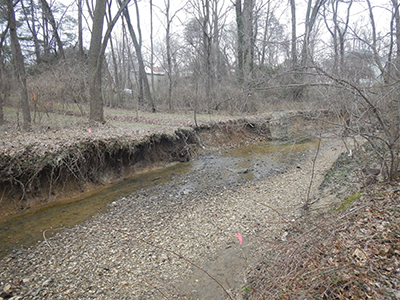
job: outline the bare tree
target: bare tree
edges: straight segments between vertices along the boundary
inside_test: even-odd
[[[370,23],[372,31],[372,40],[370,44],[368,41],[370,48],[373,52],[375,62],[384,78],[386,78],[385,73],[384,65],[382,63],[377,47],[377,37],[376,26],[374,17],[373,10],[370,0],[366,0],[368,7],[369,15],[370,19]]]
[[[333,27],[328,23],[328,19],[327,6],[325,6],[323,11],[325,24],[328,31],[332,37],[334,54],[333,71],[335,73],[342,73],[344,70],[345,43],[345,37],[347,33],[349,26],[350,16],[350,12],[353,2],[353,0],[346,2],[339,0],[331,0],[330,5],[332,17]],[[339,15],[339,4],[342,3],[347,5],[345,18],[341,18]]]
[[[172,76],[172,66],[171,45],[171,24],[173,19],[174,18],[170,16],[170,0],[166,0],[165,3],[166,28],[166,38],[165,36],[166,44],[166,53],[167,65],[168,87],[168,106],[169,110],[173,111],[172,94],[172,89],[173,85]]]
[[[25,16],[26,23],[32,35],[32,37],[34,44],[34,50],[36,58],[36,61],[39,65],[41,62],[41,58],[40,43],[36,26],[36,18],[35,13],[36,9],[35,8],[34,1],[30,0],[29,5],[29,9],[24,5],[24,1],[20,0]]]
[[[83,59],[84,55],[83,42],[83,32],[82,15],[83,15],[82,8],[82,1],[84,0],[77,0],[78,10],[78,52],[81,59]]]
[[[154,102],[155,100],[155,95],[154,76],[154,44],[153,37],[154,39],[153,32],[153,0],[150,0],[150,65],[151,83],[152,91],[151,89],[153,100]]]
[[[111,32],[121,13],[126,7],[130,0],[120,1],[120,6],[118,11],[109,23],[106,31],[103,37],[103,25],[106,9],[106,4],[107,0],[96,0],[93,18],[93,24],[90,44],[89,53],[89,82],[90,104],[90,109],[89,120],[94,121],[105,122],[104,113],[102,91],[102,70],[104,55],[108,40],[111,34]]]
[[[211,77],[212,76],[211,71],[211,46],[212,40],[210,20],[210,4],[209,0],[202,0],[203,16],[202,25],[203,47],[203,55],[205,70],[205,75],[204,73],[205,81],[205,92],[206,102],[208,106],[208,111],[210,111],[211,95],[212,88],[211,85],[213,81]]]
[[[327,0],[316,0],[313,6],[313,0],[308,0],[306,13],[305,20],[305,25],[304,36],[301,54],[301,67],[303,68],[307,67],[307,64],[311,56],[310,49],[311,51],[310,42],[311,33],[317,20],[318,14],[320,10],[323,6]]]
[[[292,67],[293,69],[297,68],[297,34],[296,27],[297,29],[296,12],[296,7],[295,0],[290,0],[291,18],[291,55]]]
[[[237,32],[237,48],[237,58],[238,78],[239,82],[243,82],[246,80],[253,70],[254,64],[254,25],[253,21],[254,13],[254,0],[236,0],[235,5],[236,16]]]
[[[305,89],[304,84],[305,79],[304,75],[304,71],[309,67],[308,64],[311,59],[311,34],[318,17],[318,13],[327,0],[316,0],[315,2],[312,0],[308,0],[307,6],[304,25],[305,23],[304,35],[301,53],[300,63],[301,64],[297,65],[297,55],[295,55],[296,50],[297,46],[294,25],[296,21],[296,9],[295,5],[294,0],[291,0],[292,22],[292,64],[294,68],[293,81],[294,86],[292,89],[292,95],[294,101],[300,100],[303,96],[304,90]]]
[[[128,29],[135,47],[136,55],[138,60],[139,68],[139,73],[140,79],[143,83],[144,87],[144,96],[149,103],[150,103],[152,112],[156,112],[156,108],[150,90],[150,88],[146,74],[142,53],[141,44],[141,30],[139,25],[138,28],[139,41],[132,25],[128,9],[123,9],[124,18],[127,23]],[[137,1],[135,0],[137,13],[138,13]],[[118,0],[121,6],[121,0]]]
[[[18,40],[17,33],[16,23],[13,0],[7,0],[8,19],[8,23],[11,41],[11,44],[17,78],[20,91],[22,114],[23,112],[23,128],[26,130],[30,130],[31,124],[31,118],[29,105],[28,98],[28,94],[26,80],[26,73],[25,69],[24,60],[19,42]]]
[[[178,9],[171,15],[171,0],[164,0],[164,9],[159,8],[161,12],[163,12],[165,16],[166,20],[165,31],[165,35],[166,57],[167,73],[168,81],[168,94],[167,98],[168,108],[171,112],[174,108],[172,96],[173,88],[173,72],[172,55],[173,55],[171,47],[171,38],[172,34],[171,29],[172,23],[177,14],[182,8]]]
[[[49,5],[46,0],[40,0],[45,11],[45,15],[47,16],[51,26],[52,26],[53,32],[56,42],[58,46],[58,50],[61,58],[65,58],[64,50],[63,48],[63,44],[58,33],[58,28],[54,17],[51,9]]]
[[[101,53],[102,38],[103,32],[103,21],[105,14],[106,4],[106,0],[97,0],[96,5],[94,10],[92,31],[89,52],[89,78],[90,106],[90,120],[104,122],[103,101],[101,90],[102,79],[102,64],[104,53]]]
[[[400,11],[399,4],[398,0],[392,0],[393,8],[393,16],[395,23],[395,40],[396,50],[395,67],[396,73],[395,71],[395,76],[396,80],[400,80]]]
[[[261,14],[264,16],[263,23],[260,21],[258,25],[262,27],[261,40],[259,47],[258,45],[259,59],[260,68],[266,64],[273,65],[277,65],[277,60],[276,58],[280,55],[279,50],[285,38],[284,35],[284,28],[275,15],[275,11],[280,3],[278,2],[271,8],[272,1],[268,1],[266,7],[266,11],[262,11]]]
[[[7,32],[8,32],[8,25],[3,31],[0,36],[0,125],[4,124],[4,115],[3,108],[4,102],[8,99],[10,92],[9,75],[6,66],[6,64],[4,56],[5,49],[4,48],[4,44]]]

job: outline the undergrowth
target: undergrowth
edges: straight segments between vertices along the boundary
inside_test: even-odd
[[[287,241],[275,243],[275,248],[249,275],[249,284],[244,288],[245,299],[400,299],[400,182],[393,183],[374,187],[374,191],[352,201],[346,209],[331,213],[325,216],[312,217],[306,222],[297,225],[287,237]]]

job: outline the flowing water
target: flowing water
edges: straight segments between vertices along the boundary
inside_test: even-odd
[[[185,173],[196,170],[208,170],[216,175],[212,180],[201,181],[194,186],[192,182],[178,188],[178,193],[188,193],[195,189],[201,189],[211,185],[218,185],[222,186],[227,184],[260,179],[274,173],[281,172],[287,167],[292,164],[310,149],[315,149],[318,142],[312,139],[302,138],[290,143],[274,142],[263,142],[201,156],[191,162],[178,164],[138,174],[131,178],[101,190],[94,194],[76,200],[70,203],[57,204],[9,220],[0,224],[0,259],[9,253],[15,248],[28,247],[33,245],[44,237],[53,234],[58,230],[80,223],[98,213],[105,211],[109,203],[119,198],[128,196],[135,191],[162,184],[172,180],[177,176],[184,176]]]

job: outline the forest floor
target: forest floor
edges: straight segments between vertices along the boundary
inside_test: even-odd
[[[220,186],[215,180],[221,170],[200,169],[178,177],[172,181],[150,189],[136,192],[130,196],[114,201],[106,212],[96,215],[83,223],[64,230],[28,249],[17,249],[0,261],[0,298],[29,299],[278,299],[400,299],[400,194],[399,182],[389,184],[377,183],[367,188],[359,171],[356,156],[348,157],[342,142],[333,132],[326,131],[321,137],[323,142],[318,150],[311,151],[291,167],[281,173],[269,176],[261,180]],[[173,133],[178,127],[193,124],[193,117],[184,115],[165,119],[162,115],[156,123],[152,116],[141,116],[146,124],[124,125],[122,121],[131,118],[116,113],[108,116],[109,123],[92,127],[87,122],[70,120],[66,125],[49,124],[36,126],[31,133],[15,132],[15,124],[5,125],[2,132],[3,152],[13,156],[33,143],[35,151],[54,151],[80,139],[103,138],[118,135],[139,138],[158,131]],[[184,192],[180,187],[201,181],[209,182],[208,187]],[[230,117],[205,117],[198,122],[229,121]]]
[[[1,144],[0,147],[0,155],[7,155],[12,156],[24,151],[28,147],[37,153],[56,152],[80,141],[101,139],[105,140],[124,137],[131,139],[140,140],[152,134],[163,133],[171,134],[178,128],[192,127],[195,123],[193,113],[166,114],[141,112],[137,115],[136,112],[122,109],[105,109],[105,118],[107,122],[104,124],[89,122],[87,115],[81,115],[79,111],[38,113],[37,116],[33,116],[32,130],[27,132],[21,130],[22,122],[15,109],[6,107],[5,112],[6,124],[1,126],[0,135]],[[198,126],[211,123],[225,122],[236,118],[228,115],[206,115],[197,115]]]

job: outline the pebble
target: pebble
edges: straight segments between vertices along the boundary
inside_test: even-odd
[[[198,285],[207,278],[201,271],[198,284],[192,276],[197,269],[192,264],[203,267],[212,273],[223,274],[221,281],[224,286],[227,280],[233,289],[241,287],[246,266],[236,255],[246,255],[246,264],[255,264],[270,246],[264,240],[282,236],[282,217],[289,220],[300,211],[301,203],[299,186],[308,186],[312,164],[303,161],[295,164],[283,177],[278,174],[255,182],[242,182],[224,186],[215,180],[215,173],[198,170],[185,175],[185,179],[177,176],[173,182],[135,193],[128,197],[113,201],[107,211],[47,239],[52,249],[43,242],[32,248],[16,250],[12,255],[17,259],[6,258],[0,261],[0,290],[14,291],[14,298],[26,295],[36,298],[56,299],[60,294],[72,299],[162,299],[159,290],[170,298],[201,298],[201,292],[213,293],[212,299],[221,299],[221,289],[215,284],[210,284],[206,290]],[[325,156],[322,148],[315,168],[328,168],[339,154]],[[189,181],[191,185],[191,192],[177,197],[172,196]],[[313,193],[318,193],[317,187],[324,177],[315,172]],[[22,278],[22,284],[14,288],[11,284],[15,278]],[[243,244],[239,246],[238,231],[243,235]],[[207,179],[209,184],[195,185]],[[286,181],[295,175],[297,180]],[[300,166],[303,172],[298,172],[296,166]],[[189,259],[193,264],[184,260]]]

